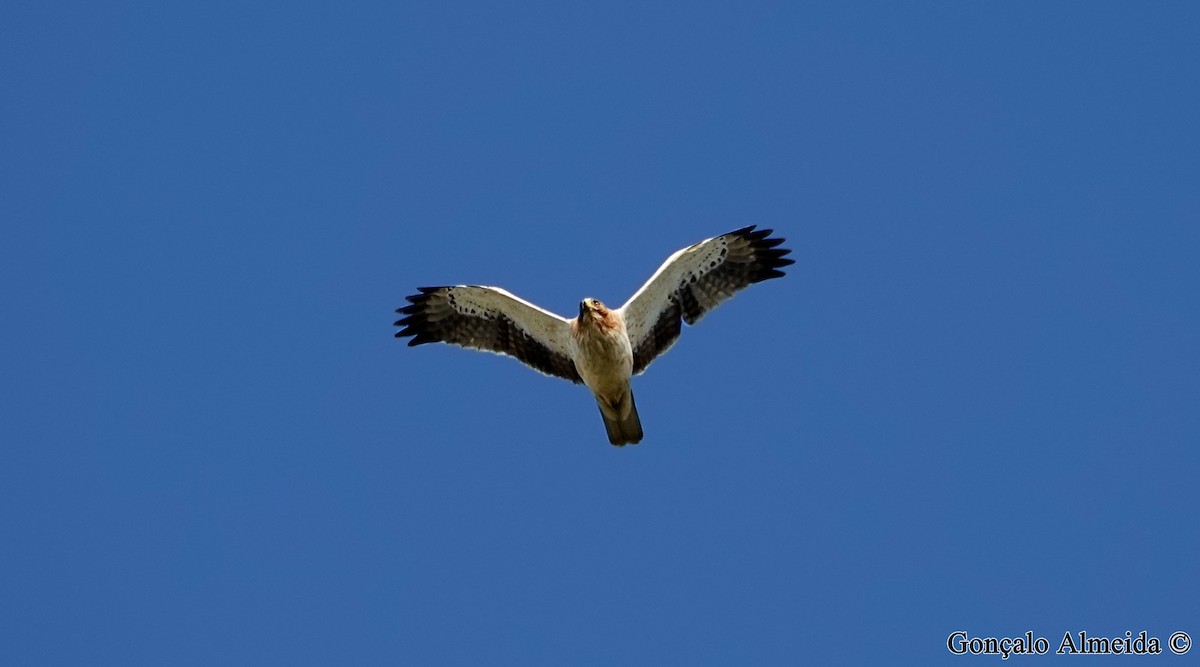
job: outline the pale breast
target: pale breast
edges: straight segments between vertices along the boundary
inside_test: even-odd
[[[571,340],[572,354],[576,368],[585,384],[595,392],[604,393],[623,389],[631,379],[633,358],[631,345],[623,321],[620,326],[607,329],[593,326],[573,326]]]

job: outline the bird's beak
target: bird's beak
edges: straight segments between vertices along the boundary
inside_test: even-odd
[[[582,320],[588,312],[588,300],[586,299],[580,302],[579,311],[579,318]]]

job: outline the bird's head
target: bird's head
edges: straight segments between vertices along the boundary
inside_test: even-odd
[[[595,317],[602,317],[607,313],[607,309],[601,301],[591,298],[585,298],[580,302],[579,313],[579,317],[582,322],[589,314]]]

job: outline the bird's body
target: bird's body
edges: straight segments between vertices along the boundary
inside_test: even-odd
[[[570,351],[577,370],[585,385],[598,394],[609,394],[620,391],[627,387],[632,376],[633,362],[632,348],[623,316],[618,312],[610,310],[594,299],[586,299],[581,303],[580,316],[570,321]]]
[[[586,299],[581,303],[579,316],[570,322],[570,345],[571,355],[582,381],[594,394],[599,405],[611,443],[615,445],[635,444],[642,439],[642,430],[632,395],[631,380],[633,373],[633,351],[623,316],[620,312],[607,309],[602,303],[593,299]]]
[[[396,337],[411,336],[409,346],[432,342],[444,342],[513,356],[540,372],[586,385],[596,397],[611,445],[636,444],[644,437],[631,386],[631,377],[644,371],[651,361],[671,347],[680,334],[682,321],[690,324],[749,284],[785,275],[777,269],[794,262],[783,257],[791,251],[777,247],[784,239],[768,238],[771,230],[754,231],[753,225],[688,247],[673,254],[623,306],[614,310],[592,298],[581,300],[578,316],[569,320],[540,308],[496,287],[454,286],[420,288],[420,293],[407,298],[412,303],[396,311],[405,316],[395,324],[403,327]]]

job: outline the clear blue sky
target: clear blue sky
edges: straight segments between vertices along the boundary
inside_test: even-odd
[[[6,665],[517,664],[976,664],[1000,659],[950,656],[947,635],[1014,636],[1030,629],[1056,646],[1064,632],[1200,635],[1197,469],[1200,465],[1200,12],[1193,3],[468,3],[5,3],[0,10],[0,266],[3,352],[0,373],[0,662]],[[788,277],[753,287],[708,316],[634,384],[647,438],[638,447],[611,448],[588,392],[503,358],[444,346],[407,347],[392,337],[393,311],[418,284],[493,283],[565,315],[586,295],[619,305],[677,248],[751,223],[776,229],[794,251]]]

